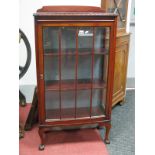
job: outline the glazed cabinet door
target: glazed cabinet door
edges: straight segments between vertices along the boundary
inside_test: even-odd
[[[99,117],[105,117],[105,108],[107,92],[106,93],[107,83],[108,70],[110,43],[110,27],[106,27],[102,26],[93,27],[88,25],[88,26],[50,26],[42,26],[42,33],[43,64],[44,84],[44,98],[45,120],[49,122],[69,119],[73,120],[82,118]]]

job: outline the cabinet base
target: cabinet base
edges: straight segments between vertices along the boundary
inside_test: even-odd
[[[39,128],[38,132],[41,140],[41,144],[39,146],[39,150],[41,150],[41,151],[45,149],[45,137],[46,133],[51,132],[52,132],[51,129],[52,126],[50,126],[46,127],[48,126],[43,127],[43,126]],[[98,123],[98,124],[97,128],[100,129],[104,127],[105,127],[106,130],[105,133],[104,141],[106,144],[110,144],[109,135],[111,126],[110,122],[102,122]],[[74,130],[76,129],[71,129]],[[84,130],[86,129],[81,129]],[[81,124],[80,126],[82,126]]]

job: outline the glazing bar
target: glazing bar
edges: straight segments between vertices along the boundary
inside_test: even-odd
[[[92,105],[93,91],[93,84],[94,78],[93,80],[94,76],[94,68],[93,70],[94,66],[94,51],[95,37],[95,29],[93,26],[93,40],[92,44],[93,44],[92,51],[92,55],[91,59],[92,57],[91,66],[91,90],[90,103],[90,118],[92,115]]]
[[[105,49],[106,45],[105,47],[106,43],[106,27],[104,27],[103,32],[103,49]],[[104,51],[103,50],[103,52],[104,52]]]
[[[60,103],[59,107],[60,111],[60,118],[61,120],[62,116],[61,110],[62,112],[61,103],[61,28],[59,28],[58,39],[59,37],[59,97]]]
[[[77,82],[78,78],[77,80],[78,76],[77,78],[78,66],[78,31],[79,31],[77,26],[76,33],[76,59],[75,64],[76,62],[75,67],[75,119],[77,115],[76,113],[77,111]]]

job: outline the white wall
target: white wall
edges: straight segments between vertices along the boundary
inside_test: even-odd
[[[41,6],[50,5],[83,5],[96,6],[100,6],[101,0],[76,0],[78,1],[72,0],[34,0],[20,0],[19,20],[20,25],[18,26],[21,28],[28,38],[29,41],[31,45],[32,51],[32,59],[31,64],[27,72],[24,76],[20,81],[20,85],[36,85],[36,73],[35,56],[35,51],[34,34],[34,26],[33,13],[35,13],[37,9],[43,7]]]
[[[129,54],[128,64],[128,68],[127,77],[130,78],[135,78],[135,26],[133,25],[131,26],[130,27],[130,34],[131,32],[130,39]]]
[[[132,0],[130,12],[130,16],[129,20],[130,18],[129,29],[130,34],[131,32],[130,39],[129,54],[128,64],[128,68],[127,77],[130,78],[135,78],[135,18],[133,14],[134,14],[135,2],[135,0]]]

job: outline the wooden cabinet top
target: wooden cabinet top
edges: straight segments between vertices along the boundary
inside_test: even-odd
[[[37,12],[33,15],[36,16],[117,16],[117,14],[111,13],[106,13],[102,8],[93,6],[43,6],[42,8],[37,10]]]

